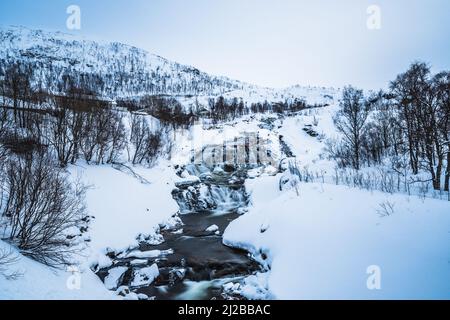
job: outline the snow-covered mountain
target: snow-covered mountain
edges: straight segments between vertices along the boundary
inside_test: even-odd
[[[58,32],[54,33],[20,27],[7,28],[0,31],[0,57],[8,61],[20,61],[31,64],[35,72],[35,80],[44,85],[48,84],[53,91],[60,91],[53,86],[67,75],[90,78],[89,82],[96,85],[105,96],[128,96],[144,94],[176,94],[193,95],[209,93],[214,94],[221,94],[229,91],[243,88],[244,84],[222,77],[211,76],[194,68],[176,63],[134,47],[118,43],[100,43],[83,39],[72,35]]]
[[[34,30],[23,27],[9,27],[0,30],[0,75],[4,72],[5,66],[17,61],[33,70],[33,86],[54,92],[62,92],[67,88],[69,79],[82,82],[93,90],[108,98],[120,98],[160,94],[178,96],[191,96],[214,97],[218,96],[243,98],[246,102],[257,102],[268,101],[277,102],[295,98],[304,99],[311,104],[324,104],[332,102],[337,91],[331,88],[305,87],[297,86],[280,90],[260,87],[225,77],[210,75],[193,67],[176,63],[138,48],[115,42],[96,42],[65,33]]]

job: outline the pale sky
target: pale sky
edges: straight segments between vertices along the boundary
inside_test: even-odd
[[[0,22],[2,26],[15,25],[80,34],[88,38],[122,42],[133,45],[178,62],[194,66],[204,71],[270,87],[282,87],[297,84],[341,87],[349,83],[367,89],[375,89],[384,87],[415,60],[422,60],[431,64],[436,71],[450,68],[450,1],[445,0],[288,0],[79,0],[17,0],[0,2]],[[78,5],[81,9],[81,31],[69,31],[66,27],[66,8],[70,5]],[[369,30],[366,23],[369,16],[366,11],[369,5],[378,5],[381,11],[381,30]]]

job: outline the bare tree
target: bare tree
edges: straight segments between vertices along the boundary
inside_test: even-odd
[[[124,115],[120,113],[112,113],[112,120],[109,128],[110,134],[110,148],[109,155],[107,161],[109,163],[115,162],[122,152],[126,147],[127,143],[126,138],[126,132],[124,122]]]
[[[444,182],[444,190],[449,192],[450,180],[450,72],[446,71],[437,74],[433,79],[433,87],[436,92],[436,98],[438,106],[437,115],[437,132],[439,144],[440,144],[441,160],[446,159],[446,166]]]
[[[154,132],[151,131],[146,119],[143,115],[132,115],[131,133],[130,138],[133,149],[132,164],[140,164],[144,163],[151,164],[154,160],[158,154],[162,146],[162,138],[161,140],[162,132],[161,130]]]
[[[442,72],[432,78],[429,65],[421,62],[416,62],[404,73],[399,75],[396,80],[391,83],[391,89],[395,103],[398,108],[402,124],[408,144],[407,150],[409,154],[411,168],[414,174],[418,173],[420,168],[428,171],[435,190],[441,190],[441,178],[446,162],[448,167],[449,114],[448,110],[449,90],[448,72]],[[447,179],[444,183],[444,189],[448,189]]]
[[[29,101],[32,94],[31,85],[32,70],[30,66],[17,63],[10,63],[6,69],[3,83],[4,85],[4,94],[11,98],[13,103],[12,107],[14,111],[14,121],[19,127],[24,127],[26,120],[26,114],[24,110],[25,106]]]
[[[340,109],[334,118],[334,122],[337,128],[343,135],[345,144],[351,151],[351,158],[352,166],[356,169],[360,169],[360,163],[362,140],[362,136],[369,113],[369,109],[364,100],[364,96],[362,91],[349,86],[349,87],[344,88]]]
[[[418,136],[420,131],[419,125],[417,117],[417,112],[420,108],[421,101],[423,101],[423,89],[427,81],[429,73],[429,68],[425,63],[417,62],[412,64],[408,71],[397,76],[396,80],[391,83],[390,88],[394,98],[396,106],[398,107],[406,135],[411,168],[414,174],[419,173],[420,144],[420,140]]]

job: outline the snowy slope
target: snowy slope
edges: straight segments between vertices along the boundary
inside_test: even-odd
[[[263,177],[248,183],[248,188],[252,193],[254,206],[250,212],[233,222],[224,234],[224,243],[246,249],[260,257],[261,252],[267,255],[271,266],[267,285],[271,293],[278,299],[450,299],[450,275],[449,258],[450,206],[448,202],[431,199],[424,201],[418,197],[411,197],[364,191],[341,186],[322,184],[300,184],[300,197],[295,191],[281,192],[276,188],[279,177]],[[368,277],[367,268],[374,265],[381,269],[381,290],[369,290],[366,284]],[[380,205],[388,201],[394,205],[394,214],[383,218],[379,216]],[[261,234],[261,225],[265,228],[265,232]],[[262,298],[259,296],[250,296],[250,298]]]
[[[252,205],[249,212],[231,223],[223,235],[225,244],[250,251],[256,259],[268,268],[268,272],[256,276],[242,288],[242,294],[253,299],[275,298],[280,299],[450,299],[450,202],[402,194],[392,194],[334,185],[325,178],[325,183],[300,183],[298,188],[299,196],[294,189],[280,191],[279,180],[289,174],[285,173],[274,176],[263,174],[246,182],[246,189],[250,193]],[[333,174],[335,163],[324,157],[325,139],[338,136],[332,120],[337,108],[335,104],[325,108],[305,111],[300,115],[283,119],[277,130],[294,155],[300,167],[329,176]],[[367,286],[368,275],[367,270],[371,265],[381,269],[381,290],[369,290]],[[309,125],[320,135],[313,138],[302,129]],[[393,212],[388,216],[383,216],[385,205],[392,206]]]
[[[31,63],[38,74],[36,82],[41,81],[45,87],[66,74],[90,74],[98,76],[105,84],[102,93],[110,97],[121,96],[129,96],[145,94],[179,94],[183,95],[194,94],[221,94],[230,90],[242,88],[244,84],[222,77],[211,76],[192,67],[179,64],[137,48],[119,43],[99,43],[76,36],[59,32],[47,32],[40,30],[32,30],[22,27],[13,27],[0,30],[0,58],[4,58],[10,61],[19,61]],[[52,87],[52,91],[58,91],[57,87]]]
[[[144,184],[132,176],[107,166],[91,166],[87,165],[72,167],[73,175],[80,175],[85,183],[91,187],[87,195],[88,210],[95,218],[90,225],[92,237],[90,243],[90,247],[94,261],[98,258],[98,254],[102,254],[107,247],[119,251],[138,244],[136,239],[140,234],[155,235],[159,231],[158,226],[177,212],[178,208],[171,195],[176,177],[171,167],[165,162],[152,169],[132,168],[150,183]]]
[[[2,62],[17,62],[31,66],[35,73],[34,78],[34,86],[56,92],[62,92],[67,84],[64,79],[67,75],[81,79],[82,77],[105,97],[114,99],[120,97],[133,97],[148,94],[157,94],[170,95],[180,98],[186,97],[185,103],[193,103],[194,99],[189,96],[200,96],[200,103],[207,107],[208,98],[222,95],[227,98],[241,98],[248,103],[269,101],[274,102],[297,99],[304,99],[310,104],[329,104],[336,96],[336,90],[329,88],[307,87],[296,86],[279,90],[261,87],[224,77],[210,75],[195,68],[170,61],[141,49],[116,42],[112,43],[91,41],[81,37],[59,32],[50,32],[39,30],[33,30],[23,27],[0,28],[0,76],[2,71]]]
[[[13,248],[4,242],[0,240],[0,250],[11,251],[18,260],[10,267],[9,273],[16,272],[20,275],[15,279],[8,279],[0,274],[0,300],[21,300],[25,299],[50,300],[69,300],[102,299],[100,300],[114,299],[115,295],[107,290],[99,278],[87,268],[83,267],[78,267],[66,270],[53,270],[35,261],[21,255]]]

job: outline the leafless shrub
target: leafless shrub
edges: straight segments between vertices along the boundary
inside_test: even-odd
[[[302,174],[301,170],[298,167],[298,163],[294,160],[289,160],[288,165],[287,172],[280,178],[279,185],[279,189],[282,190],[289,189],[293,189],[297,192],[296,193],[298,197],[300,195],[299,184],[300,186],[300,182],[304,181],[302,179],[308,178],[306,174]]]
[[[395,203],[394,203],[387,200],[379,204],[379,209],[377,209],[377,212],[380,217],[386,217],[390,216],[394,214],[394,211]]]
[[[18,262],[19,260],[19,256],[11,250],[1,249],[0,250],[0,275],[2,275],[5,279],[10,280],[15,280],[22,276],[24,274],[18,270],[11,270],[12,266]]]
[[[299,181],[312,183],[316,182],[327,183],[338,185],[343,185],[354,188],[358,188],[370,191],[375,190],[391,194],[396,193],[406,193],[409,195],[414,194],[422,198],[431,197],[436,197],[441,198],[448,195],[442,192],[437,193],[433,190],[431,178],[422,180],[419,176],[414,176],[384,167],[379,167],[364,171],[347,168],[335,168],[333,173],[328,175],[323,171],[314,171],[306,167],[301,170],[296,162],[290,161],[287,168],[289,173],[298,177]]]
[[[56,166],[46,154],[35,154],[30,158],[24,158],[18,157],[9,159],[5,166],[5,170],[3,187],[4,193],[2,198],[4,199],[0,214],[7,222],[7,226],[3,226],[3,232],[6,236],[5,240],[17,246],[23,254],[49,266],[56,267],[69,263],[73,253],[77,251],[74,246],[74,238],[67,234],[69,229],[77,226],[81,219],[85,218],[85,210],[84,199],[86,187],[78,182],[70,182],[65,172]]]

